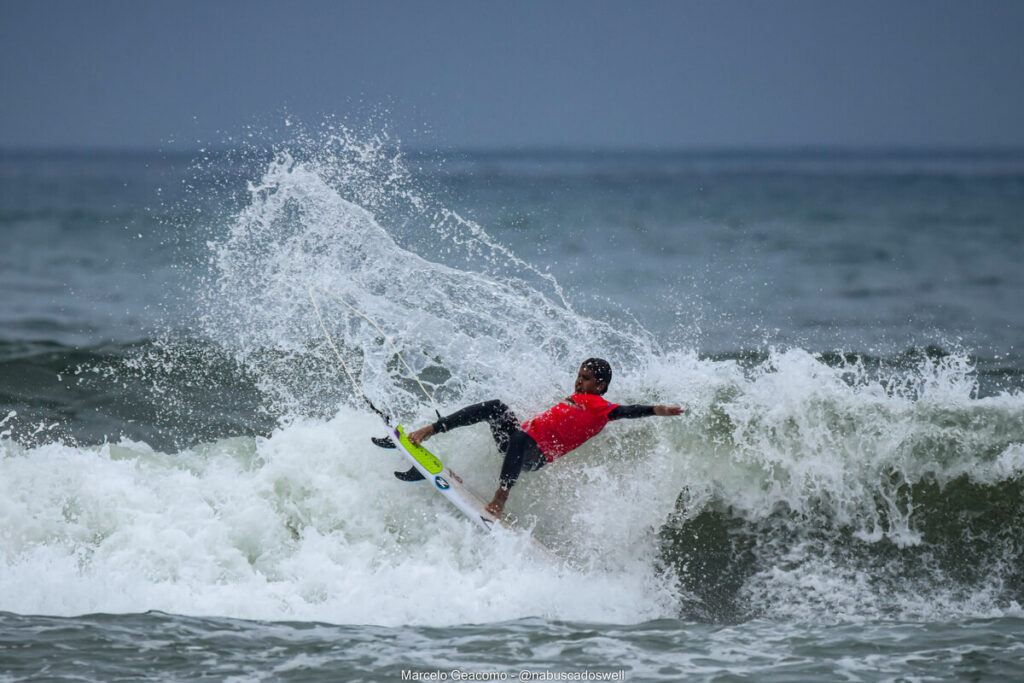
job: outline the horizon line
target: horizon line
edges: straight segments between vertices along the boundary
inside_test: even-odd
[[[477,145],[426,146],[397,144],[393,147],[406,155],[442,155],[455,154],[478,155],[542,155],[546,154],[611,155],[646,154],[652,155],[701,154],[962,154],[1024,154],[1024,145],[857,145],[835,144],[761,144],[642,146],[546,145],[539,144],[482,146]],[[246,144],[218,144],[189,146],[159,145],[0,145],[0,154],[136,154],[140,155],[165,154],[177,155],[213,153],[241,150],[254,147]],[[268,143],[264,150],[271,151],[278,143]]]

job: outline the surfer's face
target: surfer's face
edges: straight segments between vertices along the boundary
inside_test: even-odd
[[[580,368],[574,387],[574,393],[597,394],[601,394],[606,390],[607,386],[605,382],[597,381],[594,371],[584,366]]]

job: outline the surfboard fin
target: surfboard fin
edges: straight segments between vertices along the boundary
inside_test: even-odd
[[[371,440],[376,446],[387,449],[395,449],[398,447],[396,445],[390,437],[371,437]]]
[[[394,471],[394,476],[398,479],[403,481],[412,482],[419,481],[425,479],[425,476],[418,471],[416,467],[412,467],[408,471],[402,472]]]

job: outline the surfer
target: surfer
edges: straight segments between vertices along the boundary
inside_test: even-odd
[[[616,405],[603,398],[612,378],[611,365],[603,359],[591,358],[582,363],[575,381],[574,394],[548,410],[522,423],[502,401],[496,400],[471,405],[408,434],[409,441],[419,444],[436,434],[483,421],[487,422],[498,449],[504,456],[498,487],[492,500],[484,509],[495,515],[501,515],[511,489],[522,471],[534,471],[575,449],[600,432],[609,421],[650,416],[677,416],[685,411],[679,406]],[[415,481],[425,478],[414,466],[408,472],[396,473],[399,479]]]

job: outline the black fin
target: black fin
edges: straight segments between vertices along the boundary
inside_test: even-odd
[[[371,437],[371,440],[376,446],[387,449],[396,449],[397,447],[391,438],[392,437],[386,436],[388,437]]]
[[[410,482],[419,481],[425,479],[425,476],[418,471],[415,466],[404,472],[394,472],[394,476],[400,480]]]

